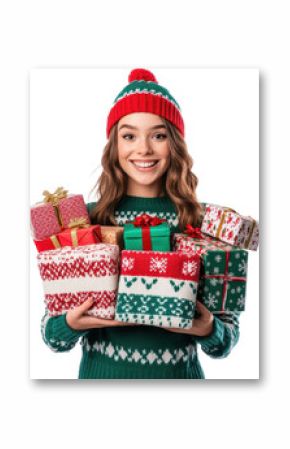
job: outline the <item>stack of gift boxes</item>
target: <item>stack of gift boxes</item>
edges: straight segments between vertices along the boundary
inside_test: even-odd
[[[201,228],[194,228],[188,224],[183,234],[171,233],[167,222],[156,217],[143,214],[135,218],[134,222],[125,224],[124,227],[113,226],[91,225],[83,196],[70,194],[62,188],[58,188],[54,193],[44,192],[44,201],[31,207],[31,226],[33,238],[38,252],[38,265],[43,283],[45,303],[50,315],[54,316],[62,314],[80,305],[91,296],[95,300],[87,313],[93,316],[130,323],[179,328],[190,328],[195,314],[196,300],[201,301],[212,313],[222,313],[226,311],[245,311],[248,250],[257,250],[259,235],[258,223],[250,217],[245,217],[230,209],[210,204],[206,206]]]

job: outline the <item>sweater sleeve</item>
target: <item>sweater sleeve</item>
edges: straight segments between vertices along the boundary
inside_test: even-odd
[[[71,350],[76,344],[81,336],[85,335],[89,331],[81,331],[75,330],[69,327],[66,320],[66,314],[60,315],[61,316],[49,317],[47,310],[41,321],[41,334],[43,339],[45,343],[52,351],[57,352],[63,352]]]
[[[227,357],[233,348],[237,343],[239,339],[239,319],[240,313],[229,312],[225,312],[218,315],[214,315],[213,332],[209,336],[203,337],[195,337],[196,342],[200,343],[202,350],[208,355],[213,358],[223,358]]]

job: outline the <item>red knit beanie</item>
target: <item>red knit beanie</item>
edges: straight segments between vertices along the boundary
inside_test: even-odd
[[[158,115],[170,121],[180,132],[184,138],[184,124],[180,107],[168,90],[158,84],[158,82],[154,75],[149,70],[138,68],[131,71],[128,78],[129,83],[119,94],[115,99],[107,119],[107,127],[106,131],[108,139],[112,126],[118,122],[122,117],[135,112],[146,112]]]

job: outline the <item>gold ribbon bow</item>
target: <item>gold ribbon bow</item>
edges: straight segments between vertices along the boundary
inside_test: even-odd
[[[77,218],[71,219],[68,225],[69,228],[84,228],[89,227],[89,223],[88,225],[86,217],[81,217]]]
[[[59,223],[61,227],[63,227],[63,223],[61,215],[58,207],[59,203],[60,200],[67,197],[67,193],[69,192],[62,187],[58,187],[55,191],[56,192],[51,193],[47,190],[43,191],[44,199],[43,201],[46,203],[51,203],[54,208],[55,213]]]
[[[62,187],[59,187],[54,191],[56,192],[51,193],[48,191],[47,190],[43,191],[44,198],[44,202],[46,203],[50,203],[54,206],[57,206],[61,198],[62,199],[67,197],[67,194],[69,192]]]
[[[86,228],[90,226],[87,222],[87,221],[86,217],[81,217],[77,218],[71,219],[68,225],[68,226],[71,230],[71,236],[73,247],[79,246],[78,245],[77,230],[81,228]]]

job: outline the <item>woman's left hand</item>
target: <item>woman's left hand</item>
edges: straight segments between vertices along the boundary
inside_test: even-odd
[[[196,311],[198,312],[199,316],[192,321],[192,327],[188,329],[174,328],[164,328],[167,330],[173,332],[193,335],[198,336],[208,336],[212,333],[213,329],[213,322],[214,318],[212,313],[201,303],[197,300],[196,307]]]

